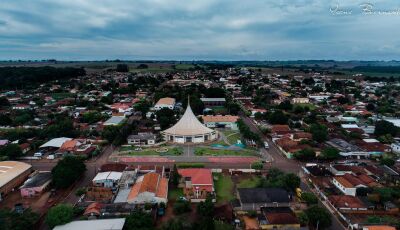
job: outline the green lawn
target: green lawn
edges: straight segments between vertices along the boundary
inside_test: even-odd
[[[234,134],[230,136],[227,137],[229,143],[232,144],[236,144],[237,142],[237,140],[241,140],[241,138],[240,133],[235,133],[237,134]]]
[[[176,188],[174,189],[170,189],[168,192],[168,199],[176,200],[179,197],[183,196],[183,189],[181,188]]]
[[[259,183],[260,183],[261,179],[259,176],[254,176],[248,179],[241,180],[237,185],[238,188],[253,188],[258,187]]]
[[[244,149],[238,150],[218,149],[214,149],[203,147],[196,147],[194,153],[199,156],[253,156],[257,155],[256,151]]]
[[[130,151],[129,154],[132,155],[146,156],[147,155],[162,155],[175,155],[177,156],[182,154],[183,153],[183,149],[179,147],[168,148],[168,151],[164,153],[160,153],[156,151],[158,149],[154,148],[148,149],[144,149],[140,151],[135,151],[134,149],[138,147],[121,147],[121,151]]]
[[[217,202],[228,202],[234,199],[235,198],[233,194],[233,181],[232,181],[230,176],[225,176],[221,174],[213,174],[214,177],[218,177],[217,178],[214,182],[214,184],[217,196]]]

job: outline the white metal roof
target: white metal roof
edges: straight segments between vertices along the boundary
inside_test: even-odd
[[[86,230],[84,229],[91,230],[122,230],[125,222],[125,218],[119,218],[117,219],[104,219],[90,220],[74,221],[64,225],[57,226],[53,229],[55,230]]]
[[[103,125],[117,125],[121,123],[125,118],[124,116],[112,116],[112,117],[108,119],[108,120],[103,123]]]
[[[50,147],[60,148],[66,141],[72,140],[72,138],[60,137],[61,138],[56,138],[52,139],[39,147],[39,148]]]
[[[31,168],[32,166],[26,163],[15,161],[1,161],[0,164],[0,188],[2,187],[23,173]]]
[[[116,172],[110,171],[108,172],[101,172],[97,174],[93,180],[93,181],[108,180],[119,180],[121,178],[122,174],[121,172]]]
[[[190,135],[201,135],[213,132],[213,130],[205,126],[197,119],[192,110],[190,106],[191,105],[188,105],[184,114],[181,118],[175,125],[168,129],[164,131],[163,132],[163,133],[173,135],[183,135],[181,136]]]

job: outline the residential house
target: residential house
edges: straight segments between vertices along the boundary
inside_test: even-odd
[[[361,179],[361,178],[354,176],[351,174],[346,174],[342,176],[336,176],[332,179],[332,183],[342,192],[346,195],[355,196],[356,196],[356,192],[357,188],[364,188],[368,187],[368,182],[373,183],[372,181],[363,181],[368,179],[365,178]]]
[[[214,116],[210,115],[205,115],[207,116],[202,116],[203,122],[207,127],[212,128],[217,128],[215,127],[221,128],[219,127],[229,128],[233,130],[238,130],[237,122],[239,118],[238,116],[226,115],[225,116],[219,115]]]
[[[101,172],[96,175],[92,181],[94,186],[109,188],[113,188],[117,186],[120,179],[121,179],[122,173],[120,172],[108,171],[110,172]]]
[[[225,98],[200,98],[200,99],[203,103],[205,107],[211,107],[220,106],[224,106],[226,101]]]
[[[51,172],[39,172],[30,178],[26,181],[25,182],[20,189],[21,196],[24,198],[33,197],[41,195],[49,185],[51,181],[52,177],[52,176]]]
[[[289,207],[280,207],[276,208],[261,208],[261,213],[258,217],[259,226],[263,229],[300,229],[300,223],[295,214]]]
[[[212,174],[211,169],[197,168],[190,168],[186,169],[179,169],[178,172],[181,176],[181,180],[180,187],[183,187],[184,195],[193,202],[199,202],[204,201],[209,195],[213,197],[215,196],[215,192]],[[215,199],[212,200],[215,202]]]
[[[152,133],[147,132],[143,132],[135,135],[129,135],[127,139],[127,143],[131,145],[138,146],[151,146],[155,144],[156,142],[156,136]]]
[[[328,197],[328,199],[329,203],[334,207],[341,212],[352,213],[350,212],[360,211],[364,211],[368,210],[368,206],[361,201],[358,197],[347,195],[332,195]]]
[[[282,136],[286,134],[289,134],[291,131],[289,126],[287,125],[273,125],[271,129],[271,134],[274,136]]]
[[[306,104],[310,102],[309,98],[292,98],[291,100],[292,104]]]
[[[157,103],[155,104],[154,109],[158,111],[159,110],[164,109],[162,108],[167,108],[173,110],[175,107],[176,102],[175,98],[165,97],[167,98],[163,98],[159,99]]]
[[[167,203],[168,187],[168,179],[164,178],[159,174],[154,172],[151,172],[137,178],[136,183],[132,187],[129,193],[127,201],[128,203],[139,204],[143,205],[147,203],[158,204],[163,203]]]
[[[260,210],[261,207],[289,207],[290,205],[291,198],[286,190],[279,188],[239,188],[237,194],[238,202],[236,202],[234,206],[234,210],[250,211],[251,210]]]

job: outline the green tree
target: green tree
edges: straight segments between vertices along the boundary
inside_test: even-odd
[[[16,159],[18,157],[22,156],[22,151],[18,144],[9,144],[4,147],[0,149],[0,157],[2,156],[7,158],[10,159]]]
[[[316,205],[309,207],[305,212],[306,216],[307,215],[309,222],[310,225],[314,228],[315,228],[318,226],[319,229],[324,229],[328,228],[331,224],[331,216],[329,212],[326,209]]]
[[[126,218],[125,226],[124,229],[129,230],[150,230],[154,229],[153,225],[153,221],[150,215],[141,211],[137,210],[135,210],[127,217]]]
[[[73,183],[81,177],[86,170],[86,166],[83,161],[83,160],[77,157],[69,156],[68,156],[58,162],[56,166],[52,169],[52,173],[53,183],[56,188],[66,188],[73,184]]]
[[[214,205],[212,201],[212,197],[211,196],[207,196],[206,200],[203,202],[202,200],[197,206],[197,213],[203,217],[212,217],[214,214]]]
[[[299,160],[309,160],[314,159],[316,154],[314,150],[311,148],[306,148],[304,149],[303,149],[299,151],[294,154],[294,157]]]
[[[310,132],[312,133],[313,140],[318,142],[321,143],[327,140],[328,134],[327,127],[323,125],[315,123],[313,124],[312,124],[310,128]]]
[[[173,208],[174,213],[177,215],[184,214],[182,213],[190,212],[191,210],[190,202],[189,202],[185,200],[177,200],[174,205]]]
[[[170,127],[171,126],[176,123],[175,113],[173,110],[166,108],[162,108],[162,109],[156,112],[157,119],[160,124],[161,128],[163,130]]]
[[[8,209],[0,209],[0,229],[5,230],[22,230],[31,229],[34,224],[39,220],[39,215],[31,210],[32,209],[27,209],[22,213],[18,213],[14,211],[12,211]]]
[[[280,110],[279,110],[272,112],[268,117],[268,121],[272,124],[287,124],[288,122],[288,117]]]
[[[103,117],[101,113],[97,111],[90,111],[92,112],[87,112],[83,114],[82,119],[83,122],[91,124],[96,122],[100,121]]]
[[[307,214],[303,212],[300,212],[297,216],[297,217],[299,221],[302,226],[308,225],[309,221]]]
[[[309,205],[317,204],[318,203],[318,199],[313,193],[307,192],[303,192],[301,195],[301,199]]]
[[[10,106],[10,104],[7,98],[5,97],[0,97],[0,107],[3,107]]]
[[[258,161],[259,162],[256,162],[252,163],[251,168],[257,170],[262,170],[263,168],[263,163]]]
[[[375,129],[374,134],[379,137],[384,135],[389,134],[394,137],[397,133],[398,132],[398,128],[392,123],[385,120],[379,120],[381,121],[377,121],[375,125]]]
[[[174,164],[173,171],[171,173],[171,183],[176,187],[178,186],[181,178],[181,176],[178,172],[178,170],[176,164]]]
[[[119,72],[129,72],[129,68],[127,64],[117,64],[116,71]]]
[[[292,173],[287,173],[289,174],[284,174],[282,180],[283,178],[284,188],[289,191],[293,191],[300,186],[300,179],[296,174]]]
[[[395,160],[392,158],[388,157],[384,157],[380,160],[380,164],[389,166],[393,166],[395,164]]]
[[[332,147],[328,147],[324,149],[323,150],[321,154],[321,158],[329,160],[333,160],[338,158],[340,157],[339,150],[336,148]]]
[[[51,228],[53,228],[58,225],[62,225],[68,223],[73,220],[74,215],[73,211],[73,207],[71,205],[63,204],[58,204],[57,206],[53,207],[49,210],[45,220],[46,224]]]
[[[101,136],[105,139],[110,143],[112,143],[115,139],[120,133],[120,127],[118,126],[106,126],[103,130],[101,134]]]
[[[12,121],[13,122],[11,118],[8,115],[4,114],[0,114],[0,126],[8,126],[12,125]]]

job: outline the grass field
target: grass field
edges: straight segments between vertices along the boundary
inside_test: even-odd
[[[214,149],[203,147],[196,147],[194,153],[199,156],[253,156],[257,155],[255,151],[251,150],[244,149],[240,150],[236,150],[220,149]]]
[[[258,176],[253,176],[250,178],[241,180],[237,185],[238,188],[253,188],[258,187],[259,183],[260,185],[261,178]]]
[[[233,194],[233,182],[230,176],[224,176],[221,174],[213,174],[215,175],[213,176],[218,178],[214,181],[214,185],[216,190],[217,198],[217,202],[219,203],[228,202],[234,199],[235,198]]]
[[[182,154],[183,153],[183,149],[179,147],[169,148],[168,147],[168,151],[164,153],[160,153],[155,150],[158,150],[154,148],[148,149],[144,149],[140,151],[137,151],[133,150],[137,147],[121,147],[121,151],[130,151],[129,154],[129,155],[133,155],[144,156],[149,155],[147,156],[155,155],[159,156],[160,155],[173,155],[177,156]]]

